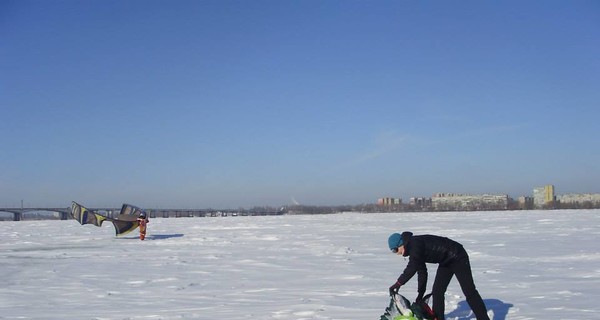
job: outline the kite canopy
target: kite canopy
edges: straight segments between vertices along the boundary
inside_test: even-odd
[[[78,221],[81,225],[90,224],[100,227],[104,221],[108,221],[112,223],[115,228],[116,234],[117,236],[125,234],[135,230],[138,226],[137,217],[143,210],[135,206],[127,204],[123,204],[120,213],[115,217],[109,217],[84,207],[81,205],[73,201],[71,208],[71,214],[74,219]]]

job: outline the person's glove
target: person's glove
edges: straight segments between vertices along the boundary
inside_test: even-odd
[[[393,296],[398,293],[398,291],[401,286],[399,282],[395,282],[389,289],[389,292],[390,296]]]
[[[418,295],[415,300],[415,302],[421,302],[423,299],[424,293],[418,293]]]

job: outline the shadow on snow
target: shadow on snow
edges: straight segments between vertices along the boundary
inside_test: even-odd
[[[166,239],[183,237],[185,235],[183,234],[153,234],[145,237],[145,240],[162,240]],[[139,236],[136,236],[132,237],[119,237],[116,239],[138,239],[139,241]]]
[[[514,306],[513,304],[505,303],[503,301],[496,299],[483,299],[488,311],[489,310],[493,310],[493,316],[492,320],[506,320],[509,309]],[[465,320],[472,319],[474,316],[471,311],[470,307],[466,301],[460,301],[455,310],[445,316],[448,318],[455,318],[458,320]]]
[[[166,239],[183,237],[185,235],[183,234],[153,234],[148,236],[144,239],[149,240],[161,240]]]

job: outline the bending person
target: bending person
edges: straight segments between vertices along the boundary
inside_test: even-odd
[[[409,257],[409,262],[397,281],[389,289],[391,295],[397,293],[399,288],[410,280],[418,272],[418,292],[417,301],[422,300],[426,290],[427,282],[427,272],[426,263],[439,263],[432,291],[432,308],[437,320],[444,320],[445,300],[444,296],[451,279],[455,274],[468,303],[478,320],[489,320],[485,304],[475,287],[468,255],[461,244],[448,238],[432,235],[419,235],[413,236],[413,232],[403,232],[402,234],[394,233],[388,239],[389,248],[399,256]]]

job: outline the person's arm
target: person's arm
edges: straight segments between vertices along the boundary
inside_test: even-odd
[[[425,263],[418,259],[411,256],[407,265],[402,274],[399,276],[398,281],[399,284],[402,285],[406,284],[415,274],[418,271],[420,271],[419,275],[421,276],[422,272],[421,270],[425,269],[426,271]]]
[[[411,256],[409,259],[409,262],[402,273],[394,284],[389,288],[389,292],[391,296],[397,293],[400,287],[407,283],[414,275],[419,269],[420,262],[416,259]]]
[[[407,282],[414,276],[417,271],[424,270],[426,271],[426,268],[424,256],[424,245],[421,241],[417,241],[414,237],[410,244],[409,253],[409,261],[404,271],[398,279],[399,284],[403,285]]]

